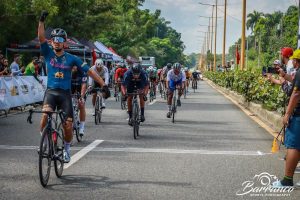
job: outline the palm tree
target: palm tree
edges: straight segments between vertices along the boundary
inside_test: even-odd
[[[254,28],[256,24],[259,20],[260,18],[263,14],[264,13],[258,12],[254,10],[254,12],[253,13],[249,13],[247,16],[247,30],[250,28],[252,33],[253,33]]]

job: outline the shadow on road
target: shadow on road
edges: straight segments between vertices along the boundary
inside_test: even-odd
[[[47,189],[51,190],[60,191],[69,191],[70,189],[85,190],[88,188],[89,190],[99,188],[121,189],[124,189],[124,187],[117,187],[115,186],[128,185],[136,184],[139,185],[155,185],[159,186],[178,187],[191,187],[192,185],[191,183],[177,182],[158,181],[128,180],[118,180],[114,181],[109,178],[104,176],[86,175],[79,175],[81,176],[73,175],[65,175],[60,178],[61,183],[49,185],[48,184]]]

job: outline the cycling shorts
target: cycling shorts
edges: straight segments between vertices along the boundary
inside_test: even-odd
[[[73,114],[72,101],[70,90],[56,89],[50,89],[48,88],[45,93],[44,98],[43,104],[44,106],[47,105],[52,108],[53,111],[62,109],[61,110],[66,113],[66,117],[69,118],[73,118]]]
[[[93,94],[97,93],[97,90],[94,88],[101,88],[100,84],[94,81],[94,85],[92,90],[91,91],[92,95]],[[102,80],[105,82],[105,79]]]
[[[181,79],[177,81],[170,80],[169,83],[169,89],[171,92],[175,92],[174,91],[177,85],[181,85],[182,83],[182,79]]]

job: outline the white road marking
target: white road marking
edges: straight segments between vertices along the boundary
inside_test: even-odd
[[[90,151],[97,152],[116,152],[139,153],[157,153],[178,154],[187,154],[210,155],[225,155],[248,156],[261,156],[270,155],[273,153],[266,153],[259,151],[233,151],[211,150],[197,150],[175,149],[165,149],[143,148],[109,148],[95,147],[104,141],[102,140],[95,140],[95,141],[86,147],[82,148],[83,147],[73,147],[70,149],[74,150],[78,150],[80,151],[73,156],[72,157],[71,162],[65,165],[65,169],[76,162]],[[28,150],[37,149],[37,146],[18,146],[0,145],[0,149],[5,150]]]
[[[67,169],[68,168],[84,156],[89,152],[92,150],[98,145],[104,141],[105,140],[96,140],[90,144],[82,149],[78,152],[72,156],[71,157],[71,161],[68,163],[64,165],[64,169]]]
[[[4,145],[0,145],[0,149],[5,150],[31,150],[36,149],[39,147],[37,146],[18,146]]]
[[[147,105],[152,105],[157,102],[156,101],[156,100],[153,100],[152,102]]]
[[[194,150],[174,149],[163,149],[143,148],[96,148],[92,151],[107,152],[120,152],[139,153],[159,153],[178,154],[191,154],[210,155],[228,155],[247,156],[262,156],[271,154],[273,153],[264,153],[260,151],[224,151],[204,150]]]

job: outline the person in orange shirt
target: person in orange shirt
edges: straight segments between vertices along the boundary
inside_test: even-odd
[[[187,66],[186,68],[185,66],[184,70],[186,77],[186,88],[188,92],[188,89],[191,77],[191,74]]]
[[[115,88],[115,93],[114,95],[116,98],[117,92],[117,86],[119,90],[118,91],[121,91],[121,84],[124,77],[124,75],[127,70],[126,66],[122,63],[120,63],[116,66],[119,68],[116,69],[115,76],[114,78],[116,87]]]

